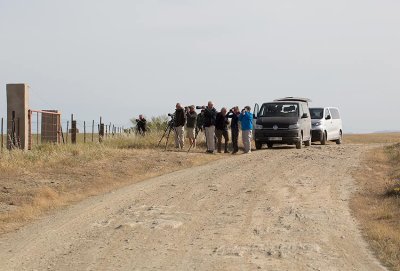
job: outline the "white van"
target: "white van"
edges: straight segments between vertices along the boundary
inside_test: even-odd
[[[333,141],[341,145],[343,137],[342,122],[340,115],[339,109],[335,107],[320,107],[318,108],[310,108],[310,112],[312,121],[312,142],[320,141],[322,145],[325,145],[327,141]]]

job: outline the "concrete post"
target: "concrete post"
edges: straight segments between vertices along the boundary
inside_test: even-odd
[[[29,123],[28,119],[29,101],[29,86],[26,84],[7,84],[6,88],[7,90],[7,145],[9,149],[16,147],[24,150],[28,150],[29,142]]]

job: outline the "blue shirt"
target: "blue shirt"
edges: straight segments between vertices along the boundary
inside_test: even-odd
[[[241,113],[239,116],[239,121],[241,122],[241,126],[242,130],[252,130],[253,128],[253,114],[249,112],[245,112],[245,114]]]

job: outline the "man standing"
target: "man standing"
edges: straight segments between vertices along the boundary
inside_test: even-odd
[[[216,117],[216,125],[215,125],[217,141],[217,149],[218,153],[221,153],[222,137],[224,137],[225,145],[224,151],[225,153],[229,153],[228,148],[229,137],[228,132],[228,126],[229,122],[226,116],[227,112],[227,108],[223,107]]]
[[[187,117],[186,129],[187,127],[187,137],[189,140],[190,146],[194,146],[192,147],[196,148],[196,135],[195,137],[196,129],[197,113],[195,112],[195,108],[193,105],[189,107],[189,112],[188,110],[186,115]]]
[[[251,110],[250,106],[246,106],[242,111],[242,112],[239,117],[239,121],[241,122],[242,133],[242,137],[244,148],[244,153],[251,153],[251,143],[253,124],[253,114],[250,112]]]
[[[186,116],[185,112],[180,103],[177,103],[176,105],[175,118],[175,147],[178,148],[183,149],[184,147],[184,128],[186,121]]]
[[[239,126],[239,116],[240,114],[239,107],[237,106],[230,110],[231,111],[227,114],[227,118],[231,118],[232,119],[231,124],[231,130],[232,140],[233,150],[232,154],[236,154],[238,151],[238,146]]]
[[[140,118],[136,119],[137,130],[136,130],[140,135],[145,136],[147,129],[147,122],[143,115],[139,115],[139,117]]]
[[[210,100],[207,107],[204,110],[204,124],[206,137],[207,149],[207,153],[214,153],[215,149],[215,138],[214,140],[215,134],[215,129],[216,117],[217,113],[212,102]]]

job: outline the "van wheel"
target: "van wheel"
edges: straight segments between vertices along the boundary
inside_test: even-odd
[[[339,144],[337,145],[342,144],[343,138],[342,131],[340,131],[339,139],[336,140],[336,144]]]
[[[325,131],[324,131],[322,135],[321,141],[321,145],[326,145],[327,141],[327,135]]]
[[[303,134],[300,134],[300,138],[299,142],[296,143],[296,149],[301,149],[302,148],[303,138]]]
[[[262,143],[257,141],[255,143],[257,151],[258,149],[259,151],[262,147]]]
[[[273,143],[267,143],[268,148],[272,148],[273,147]]]

